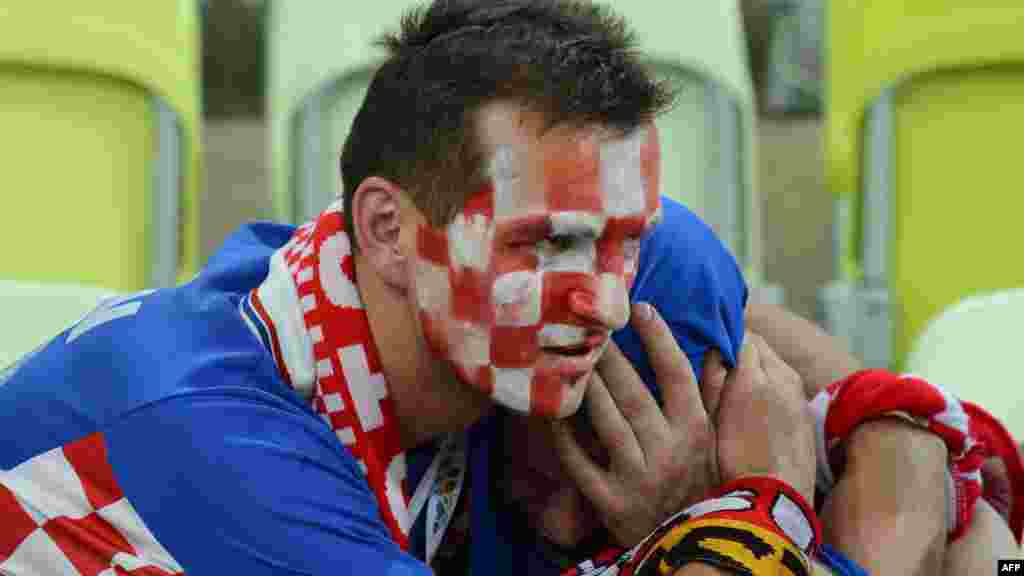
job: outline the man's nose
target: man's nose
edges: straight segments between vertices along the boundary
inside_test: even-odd
[[[630,310],[628,299],[628,292],[625,285],[625,278],[617,274],[603,273],[596,276],[590,286],[582,286],[572,290],[569,296],[569,305],[572,312],[587,324],[596,325],[612,331],[621,329],[628,323]]]

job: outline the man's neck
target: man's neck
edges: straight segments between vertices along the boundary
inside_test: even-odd
[[[429,350],[420,332],[414,309],[405,295],[382,281],[380,277],[370,272],[356,273],[356,284],[364,304],[372,337],[377,347],[397,419],[402,450],[410,449],[448,433],[465,430],[488,412],[494,404],[486,394],[459,380],[447,362],[439,361]],[[355,256],[355,269],[362,271],[369,270],[359,254]]]

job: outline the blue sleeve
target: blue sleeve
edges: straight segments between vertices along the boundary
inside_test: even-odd
[[[837,550],[828,544],[823,544],[816,559],[822,564],[831,570],[835,576],[869,576],[867,571],[862,568],[852,560],[846,557]]]
[[[663,221],[642,243],[637,275],[631,290],[631,301],[651,303],[666,320],[681,348],[685,351],[698,378],[701,374],[704,354],[711,348],[719,349],[727,363],[733,366],[742,341],[744,312],[748,295],[746,283],[733,256],[708,226],[684,206],[668,198],[662,197]],[[648,386],[657,394],[655,377],[639,337],[630,326],[614,334],[615,340]]]
[[[109,458],[120,487],[151,531],[188,574],[245,574],[249,576],[292,574],[341,576],[351,574],[430,575],[430,569],[398,548],[379,517],[375,499],[352,456],[317,418],[261,390],[222,388],[192,392],[136,411],[106,433]]]

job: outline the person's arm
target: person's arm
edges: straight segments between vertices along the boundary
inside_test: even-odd
[[[375,498],[352,455],[314,414],[270,394],[255,390],[226,389],[193,392],[137,411],[105,433],[109,459],[121,490],[146,526],[188,574],[309,575],[386,574],[390,576],[430,576],[430,569],[399,548],[382,522]]]
[[[942,573],[951,576],[970,574],[984,574],[992,571],[998,559],[1020,558],[1024,557],[1014,541],[1008,526],[999,514],[983,500],[978,503],[973,522],[971,526],[963,537],[949,545],[945,553],[945,560]],[[715,576],[729,574],[712,566],[701,564],[691,564],[678,569],[673,576]],[[888,546],[893,549],[899,546]]]
[[[886,418],[862,423],[846,442],[846,465],[821,514],[826,541],[873,574],[939,574],[942,569],[947,537],[946,482],[947,450],[942,440],[929,432],[897,418]]]
[[[862,364],[849,350],[842,340],[830,335],[813,323],[780,306],[766,304],[748,303],[745,316],[747,329],[760,335],[784,361],[803,378],[806,396],[810,399],[829,384],[862,368]]]
[[[1022,551],[1017,545],[1008,526],[1001,516],[985,500],[979,500],[976,506],[972,523],[965,534],[959,539],[949,545],[946,552],[944,573],[951,576],[966,574],[984,574],[993,570],[998,559],[1022,558]]]

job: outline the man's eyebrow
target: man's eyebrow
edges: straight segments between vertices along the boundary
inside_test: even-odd
[[[550,234],[551,230],[551,224],[549,218],[545,215],[535,215],[531,216],[519,217],[501,222],[497,223],[496,236],[509,240],[532,240],[541,238]]]
[[[598,214],[587,212],[574,212],[555,212],[550,215],[551,229],[552,234],[572,236],[598,237],[604,232],[606,221],[604,217]]]

